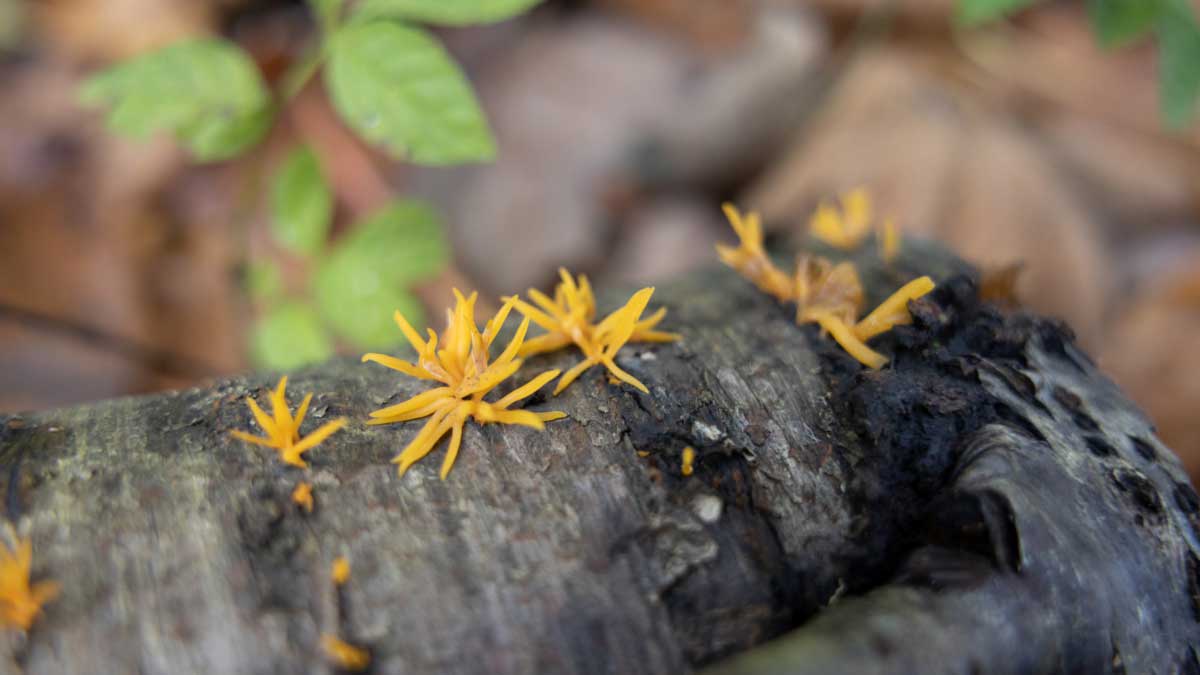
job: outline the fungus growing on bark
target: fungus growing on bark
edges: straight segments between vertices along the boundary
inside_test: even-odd
[[[309,513],[313,512],[314,504],[312,490],[312,484],[305,482],[301,482],[296,485],[291,496],[292,500],[295,504]]]
[[[870,197],[864,188],[857,188],[845,194],[840,199],[840,207],[823,202],[811,217],[809,223],[809,231],[816,238],[836,248],[847,251],[857,248],[869,233],[872,208]]]
[[[359,647],[350,644],[335,635],[327,633],[322,635],[321,640],[322,648],[328,659],[339,668],[346,670],[359,671],[366,669],[370,662],[370,656],[369,652]]]
[[[593,323],[596,315],[595,298],[586,276],[580,275],[576,281],[565,269],[559,268],[561,282],[556,288],[553,300],[533,288],[528,293],[538,308],[517,298],[507,298],[524,316],[546,330],[546,334],[529,339],[521,348],[521,355],[531,355],[556,350],[574,344],[584,353],[585,359],[565,373],[552,392],[557,395],[584,372],[595,365],[602,364],[613,377],[647,393],[645,385],[615,364],[615,354],[627,342],[670,342],[680,338],[677,334],[654,330],[667,312],[664,307],[645,319],[640,318],[654,290],[649,286],[634,294],[627,303],[598,323]]]
[[[694,470],[695,450],[691,446],[687,446],[682,450],[681,463],[681,474],[686,477],[691,476]]]
[[[10,541],[0,544],[0,625],[7,628],[18,628],[27,632],[40,613],[44,604],[55,598],[59,592],[59,586],[56,582],[45,580],[30,585],[30,574],[32,558],[32,547],[29,538],[18,538],[11,530],[8,532]]]
[[[343,556],[338,556],[331,565],[330,575],[331,579],[335,585],[340,586],[344,584],[349,578],[351,569],[350,564],[347,558]]]
[[[763,251],[759,217],[754,212],[743,217],[733,205],[727,204],[723,208],[742,244],[736,249],[717,245],[720,258],[753,282],[763,291],[781,300],[796,302],[796,323],[816,323],[856,360],[874,369],[882,367],[888,359],[866,345],[866,341],[898,325],[912,321],[906,304],[932,290],[934,283],[929,277],[923,276],[906,284],[861,321],[857,320],[863,301],[863,288],[856,269],[851,262],[833,263],[825,258],[807,255],[798,256],[795,271],[786,287],[777,277],[780,273]],[[858,245],[867,231],[871,208],[866,192],[854,191],[842,198],[842,212],[824,204],[813,217],[811,228],[813,235],[839,248],[852,248]],[[879,254],[887,259],[895,256],[899,248],[899,235],[889,220],[879,234]]]
[[[795,294],[792,299],[797,305],[796,321],[800,323],[815,322],[819,314],[831,314],[852,325],[861,310],[863,300],[863,288],[856,269],[850,262],[843,262],[835,264],[824,258],[802,255],[797,258],[797,266],[795,274]]]
[[[854,328],[855,337],[864,341],[889,330],[895,326],[911,323],[912,318],[908,308],[908,303],[930,292],[936,286],[929,276],[923,276],[911,281],[895,292],[868,315],[856,324]]]
[[[726,216],[739,238],[739,246],[735,248],[720,244],[716,245],[717,253],[722,261],[753,282],[759,289],[781,301],[791,301],[794,297],[794,287],[792,278],[776,266],[767,255],[763,247],[763,236],[759,214],[754,212],[744,215],[732,204],[727,203],[722,206]]]
[[[556,370],[546,371],[494,402],[483,401],[484,396],[515,373],[523,363],[517,356],[528,330],[529,318],[524,319],[504,351],[494,360],[490,360],[489,349],[516,302],[516,298],[509,298],[481,332],[475,323],[474,310],[477,294],[465,297],[455,288],[456,307],[447,311],[447,327],[440,337],[430,328],[428,340],[423,340],[398,310],[393,317],[417,355],[416,364],[376,352],[362,356],[362,362],[372,361],[416,378],[438,382],[443,385],[423,392],[401,403],[372,412],[368,424],[388,424],[429,417],[427,424],[394,460],[401,476],[416,462],[429,453],[446,433],[451,433],[450,445],[439,475],[444,480],[454,464],[461,442],[464,425],[470,417],[480,424],[492,423],[517,424],[543,430],[545,422],[566,417],[565,413],[510,410],[510,406],[530,396],[560,373]]]
[[[863,188],[857,188],[844,194],[840,199],[840,207],[823,202],[809,220],[809,232],[815,238],[835,248],[845,251],[851,251],[858,248],[870,233],[873,208],[869,193]],[[900,252],[902,237],[893,220],[887,218],[875,228],[875,241],[879,257],[886,262],[891,262]]]
[[[269,417],[252,397],[247,396],[246,401],[261,429],[266,433],[266,437],[260,437],[238,430],[233,430],[229,433],[236,438],[254,444],[275,449],[279,452],[281,460],[288,464],[304,468],[307,464],[300,455],[316,446],[345,425],[347,420],[340,418],[323,424],[312,433],[302,439],[299,430],[313,396],[310,392],[301,402],[294,419],[289,411],[285,394],[287,379],[286,375],[280,378],[277,388],[269,394],[273,413]]]

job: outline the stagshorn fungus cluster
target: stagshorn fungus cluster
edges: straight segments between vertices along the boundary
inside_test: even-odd
[[[429,418],[424,428],[394,460],[402,476],[411,465],[428,454],[448,431],[451,435],[450,445],[439,475],[444,479],[452,468],[461,443],[463,428],[469,418],[480,424],[495,423],[524,425],[542,430],[545,422],[566,417],[563,412],[533,412],[509,407],[530,396],[560,373],[556,370],[546,371],[494,402],[483,400],[486,395],[517,372],[523,363],[517,356],[528,330],[529,320],[524,319],[504,351],[493,360],[488,353],[516,300],[510,298],[480,332],[475,322],[474,311],[477,294],[465,297],[455,288],[456,307],[447,311],[447,327],[440,337],[430,329],[427,340],[422,338],[398,310],[393,317],[418,356],[415,363],[377,353],[365,354],[361,360],[375,362],[413,377],[442,384],[400,403],[372,412],[369,424],[386,424]]]
[[[922,276],[907,283],[860,321],[864,297],[862,285],[856,268],[849,262],[834,263],[826,258],[804,254],[798,256],[794,272],[789,275],[775,265],[765,251],[760,216],[756,213],[743,214],[734,206],[726,203],[723,209],[740,242],[736,248],[717,244],[717,252],[721,260],[755,284],[759,289],[781,301],[796,303],[796,323],[816,323],[854,358],[870,368],[877,369],[887,364],[888,358],[867,346],[867,341],[895,326],[912,322],[907,303],[933,290],[935,284],[928,276]],[[856,190],[843,197],[841,211],[832,205],[822,205],[810,221],[810,233],[816,238],[836,248],[850,249],[860,246],[870,232],[870,202],[864,191]],[[889,259],[898,253],[900,245],[899,235],[894,225],[888,220],[876,233],[881,255]]]

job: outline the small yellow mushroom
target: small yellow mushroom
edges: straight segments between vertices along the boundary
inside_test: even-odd
[[[392,461],[398,464],[400,476],[430,452],[447,433],[452,434],[439,476],[445,479],[455,462],[462,440],[463,428],[469,418],[480,424],[493,423],[516,424],[543,430],[545,422],[564,418],[566,413],[513,410],[509,407],[528,397],[559,375],[557,370],[546,371],[494,402],[483,401],[483,397],[518,371],[523,361],[517,358],[530,323],[528,317],[521,323],[512,339],[500,355],[493,360],[488,353],[505,320],[518,301],[510,297],[480,332],[473,312],[478,294],[465,297],[455,288],[456,306],[447,312],[448,324],[440,336],[430,329],[428,340],[423,339],[399,311],[394,312],[394,318],[401,331],[417,353],[418,359],[414,364],[385,354],[371,353],[362,356],[362,362],[372,361],[416,378],[438,382],[442,385],[416,395],[401,403],[371,412],[369,424],[387,424],[429,417],[426,425]]]
[[[323,424],[312,433],[301,439],[299,430],[314,394],[307,394],[298,408],[295,418],[291,416],[286,401],[286,393],[287,375],[281,378],[277,387],[269,396],[273,414],[269,417],[252,397],[247,397],[246,401],[258,425],[266,433],[266,437],[258,437],[239,430],[233,430],[229,433],[236,438],[253,444],[276,449],[279,453],[281,460],[288,464],[302,468],[307,466],[301,455],[316,446],[345,425],[347,420],[340,418]]]
[[[922,276],[910,282],[895,292],[873,311],[854,326],[854,334],[860,341],[865,341],[896,326],[911,323],[912,318],[908,308],[909,301],[919,298],[931,291],[936,286],[930,277]]]
[[[840,318],[828,313],[823,312],[815,314],[814,319],[844,350],[861,363],[873,369],[879,369],[888,362],[887,358],[871,349],[856,336],[852,328],[848,326]]]
[[[326,633],[322,635],[321,640],[322,649],[329,660],[339,668],[354,671],[365,670],[370,663],[370,654],[366,650],[348,643],[334,635]]]
[[[928,277],[921,277],[906,284],[861,321],[857,320],[863,301],[863,288],[856,268],[849,262],[833,263],[825,258],[803,255],[798,257],[795,272],[790,283],[775,280],[777,271],[762,249],[762,235],[757,215],[752,213],[745,218],[731,205],[725,204],[725,212],[743,244],[737,249],[718,246],[718,252],[725,263],[733,267],[763,290],[781,300],[796,302],[796,323],[815,322],[853,357],[868,367],[879,369],[889,360],[866,345],[866,341],[896,326],[912,322],[907,303],[931,291],[935,283]],[[867,193],[860,188],[842,196],[840,212],[835,206],[822,205],[810,220],[810,233],[834,247],[849,249],[857,247],[869,232],[871,205]],[[900,234],[891,220],[884,223],[877,235],[881,258],[889,261],[899,253]]]
[[[687,446],[682,451],[682,460],[681,471],[682,475],[686,477],[692,475],[694,469],[695,451],[691,446]]]
[[[314,506],[312,491],[312,484],[305,482],[299,482],[296,486],[291,495],[293,502],[310,514],[313,510]]]
[[[41,612],[44,604],[54,599],[59,594],[59,586],[55,581],[44,580],[30,585],[30,574],[32,558],[32,547],[29,538],[17,538],[10,528],[9,536],[16,541],[0,543],[0,627],[17,628],[27,632]]]
[[[350,564],[347,558],[343,556],[338,556],[333,562],[331,566],[330,576],[335,585],[342,586],[349,578],[351,569]]]
[[[851,250],[857,248],[869,233],[872,207],[869,195],[864,188],[857,188],[841,196],[841,208],[827,204],[821,204],[810,219],[809,230],[813,236],[829,245],[842,250]]]
[[[805,256],[798,256],[795,277],[797,311],[796,318],[797,323],[813,322],[817,313],[828,313],[841,318],[844,323],[853,324],[862,308],[863,298],[863,289],[856,269],[851,262],[842,262],[835,265],[825,258]]]
[[[680,339],[678,334],[654,330],[666,314],[665,308],[661,308],[645,319],[641,318],[654,289],[648,286],[634,294],[627,303],[598,323],[594,322],[596,311],[594,294],[586,276],[573,277],[565,268],[559,268],[560,281],[552,299],[533,288],[528,292],[537,307],[517,298],[508,298],[518,311],[548,332],[527,341],[521,348],[521,356],[553,351],[574,344],[583,352],[585,359],[562,375],[553,392],[555,396],[594,365],[602,365],[609,371],[609,382],[613,384],[624,382],[646,393],[650,393],[644,384],[616,365],[615,355],[627,342],[668,342]]]
[[[721,261],[753,282],[758,288],[781,301],[789,301],[794,299],[795,291],[792,278],[776,266],[767,255],[763,247],[763,236],[759,214],[754,212],[744,215],[733,204],[727,203],[721,207],[739,239],[739,246],[735,248],[719,244],[715,246]]]

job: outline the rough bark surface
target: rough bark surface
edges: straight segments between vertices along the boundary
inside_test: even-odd
[[[1150,424],[1090,362],[1061,325],[979,303],[970,270],[929,246],[912,245],[894,267],[860,259],[871,304],[919,272],[942,281],[934,294],[913,304],[916,321],[874,343],[894,360],[881,372],[866,372],[827,339],[730,272],[714,270],[658,289],[651,304],[669,307],[667,326],[685,335],[678,345],[626,347],[618,363],[651,387],[648,397],[592,371],[556,399],[534,398],[532,408],[565,410],[570,416],[540,432],[517,427],[468,426],[456,466],[446,481],[438,480],[439,450],[398,479],[390,461],[422,423],[375,427],[354,423],[313,453],[308,471],[283,466],[271,452],[232,440],[228,430],[253,428],[243,397],[264,395],[276,376],[250,375],[200,389],[0,419],[0,458],[7,515],[24,523],[34,539],[34,577],[58,579],[64,590],[25,639],[8,636],[4,669],[37,673],[330,673],[318,647],[322,632],[371,648],[375,673],[679,673],[711,666],[714,672],[879,673],[1200,673],[1200,502],[1173,454],[1156,439]],[[291,400],[316,392],[306,429],[336,415],[362,421],[367,412],[419,392],[420,384],[372,364],[339,361],[291,376]],[[308,515],[291,503],[290,492],[301,478],[313,482],[317,509]],[[329,581],[329,563],[339,554],[352,560],[353,576],[340,590]],[[531,360],[516,381],[577,358],[565,353]],[[697,449],[695,474],[680,475],[683,447]]]

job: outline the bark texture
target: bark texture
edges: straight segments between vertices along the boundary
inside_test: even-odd
[[[1068,330],[1053,322],[980,304],[971,270],[931,246],[912,244],[892,267],[861,258],[871,304],[916,274],[929,273],[941,282],[934,294],[913,304],[916,321],[872,342],[894,360],[882,372],[865,371],[811,326],[796,327],[791,313],[728,271],[713,270],[658,289],[651,304],[670,308],[665,327],[685,335],[678,345],[625,347],[618,362],[652,389],[645,396],[592,370],[557,398],[535,397],[530,407],[569,413],[542,432],[516,427],[468,426],[455,468],[445,482],[437,479],[444,445],[398,480],[389,460],[416,434],[422,423],[367,428],[366,412],[419,392],[420,384],[374,365],[340,360],[290,377],[290,401],[316,391],[306,429],[337,415],[356,421],[313,453],[308,471],[282,466],[273,452],[234,441],[227,431],[254,428],[243,397],[264,395],[277,376],[253,374],[193,390],[0,419],[3,503],[34,537],[34,578],[56,578],[64,589],[26,638],[8,635],[4,668],[35,673],[332,673],[319,651],[322,632],[370,648],[375,673],[678,673],[707,668],[719,673],[1200,673],[1200,502],[1173,454],[1156,439],[1150,424],[1073,344]],[[575,353],[531,359],[515,381],[576,361]],[[317,509],[308,515],[289,500],[298,480],[312,481]],[[336,555],[350,558],[353,576],[340,590],[328,578]],[[683,447],[698,451],[694,475],[680,475]]]

